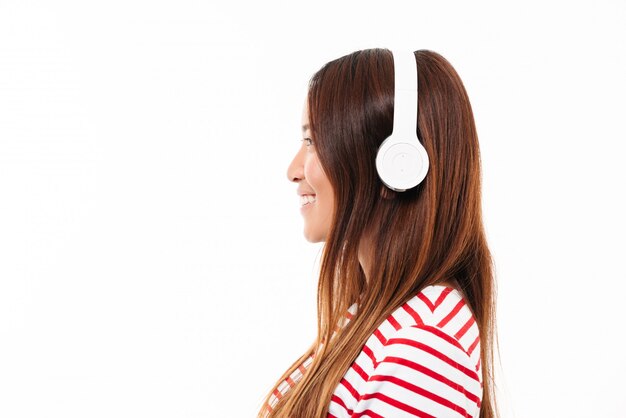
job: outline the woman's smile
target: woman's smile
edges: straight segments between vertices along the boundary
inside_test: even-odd
[[[300,201],[301,207],[304,207],[312,204],[316,202],[316,195],[308,194],[306,195],[301,195],[300,197]]]

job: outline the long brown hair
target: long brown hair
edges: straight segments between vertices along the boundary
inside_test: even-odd
[[[387,49],[371,49],[356,52],[327,63],[311,78],[308,97],[310,126],[318,158],[333,188],[335,199],[334,214],[321,259],[318,292],[318,336],[314,344],[281,377],[268,396],[308,357],[314,353],[314,359],[303,377],[278,403],[271,413],[270,417],[326,417],[333,392],[369,337],[388,315],[427,286],[444,282],[455,282],[463,293],[474,315],[480,331],[483,396],[480,417],[497,417],[492,373],[495,318],[495,287],[492,262],[483,227],[481,204],[481,177],[479,145],[470,102],[459,76],[447,60],[437,53],[425,50],[415,51],[418,71],[418,136],[429,154],[430,164],[428,175],[418,187],[402,193],[386,191],[376,172],[375,155],[382,141],[391,134],[393,123],[394,84],[393,57]],[[370,265],[367,280],[358,259],[359,245],[366,233],[371,237]],[[358,300],[358,312],[348,325],[333,337],[333,332],[348,308]],[[266,414],[265,405],[258,416]]]

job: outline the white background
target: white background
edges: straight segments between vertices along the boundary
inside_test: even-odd
[[[626,362],[624,358],[625,221],[626,3],[622,1],[506,2],[254,1],[240,2],[116,0],[108,2],[0,0],[0,417],[253,417],[267,389],[315,337],[316,270],[322,245],[305,242],[294,185],[287,182],[286,167],[299,146],[301,109],[309,77],[325,62],[358,49],[373,47],[428,48],[445,55],[462,77],[473,105],[482,150],[484,218],[497,269],[499,289],[500,403],[504,417],[624,417]]]

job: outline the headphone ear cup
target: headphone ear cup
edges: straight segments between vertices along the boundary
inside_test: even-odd
[[[426,151],[423,146],[409,141],[395,140],[392,134],[381,146],[377,154],[376,163],[377,170],[382,182],[388,187],[393,190],[401,192],[413,188],[423,181],[428,171],[429,165],[429,160]]]

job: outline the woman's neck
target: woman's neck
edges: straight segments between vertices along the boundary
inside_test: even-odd
[[[358,252],[358,259],[361,267],[365,275],[366,281],[369,281],[370,274],[373,254],[372,253],[373,246],[372,241],[371,234],[365,234],[362,238],[359,245]],[[460,290],[459,286],[457,282],[454,278],[450,278],[450,279],[439,282],[435,284],[453,288],[457,290]]]

